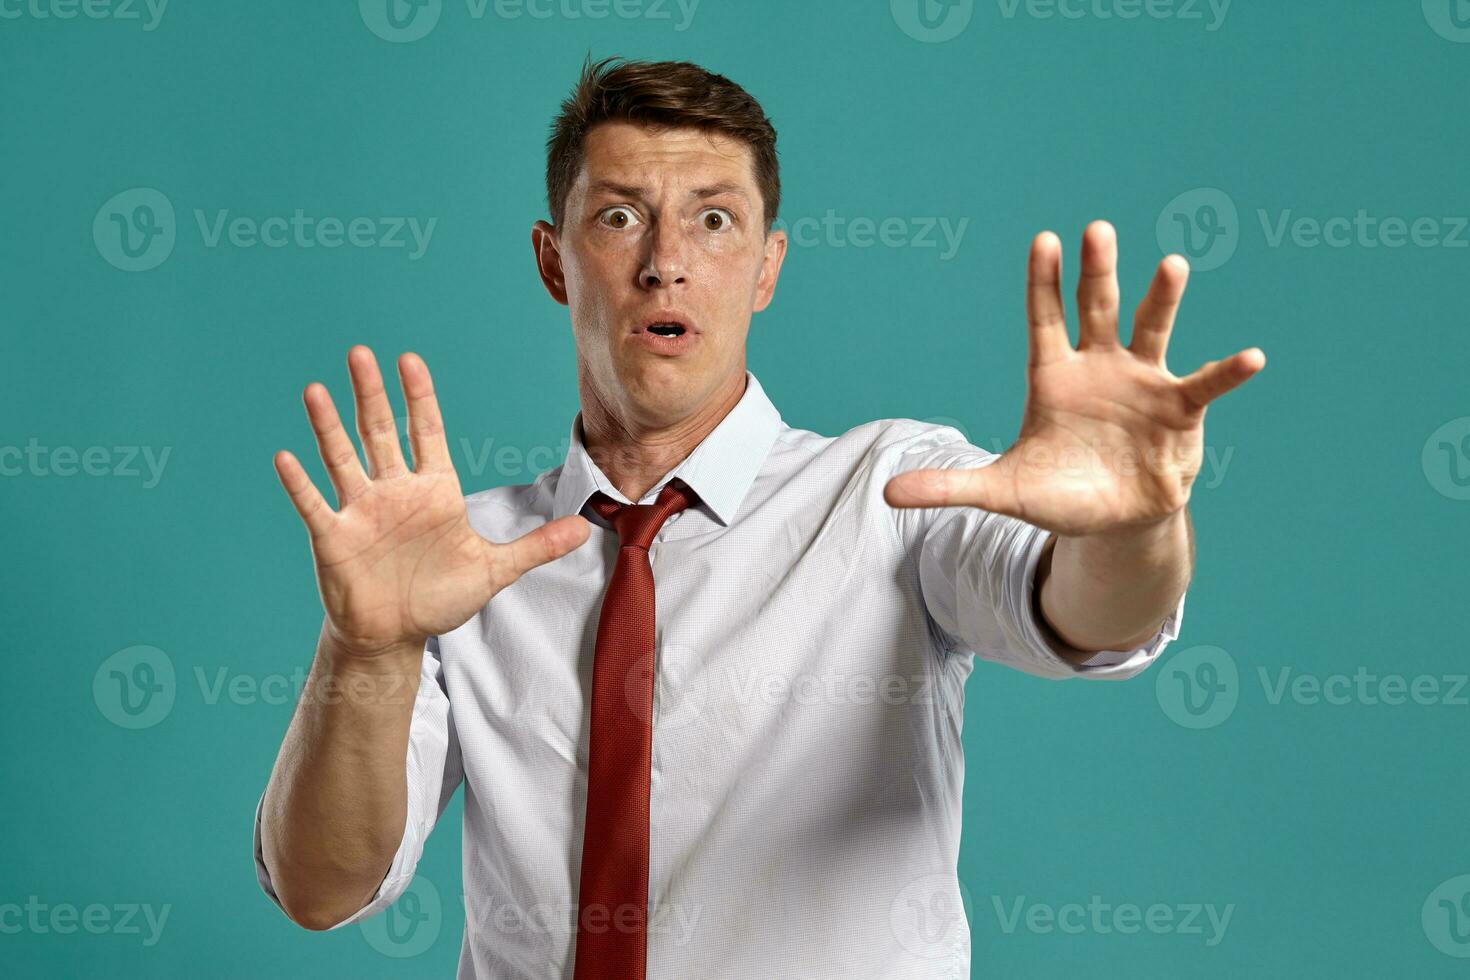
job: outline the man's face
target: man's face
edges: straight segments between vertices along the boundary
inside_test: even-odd
[[[751,149],[744,143],[693,128],[654,130],[623,122],[598,125],[587,137],[583,167],[567,198],[562,226],[555,228],[538,221],[532,236],[543,281],[554,299],[569,306],[579,363],[579,381],[626,425],[667,426],[690,417],[737,385],[743,387],[746,338],[752,313],[765,309],[773,294],[786,244],[782,231],[766,235],[763,202],[754,178]]]

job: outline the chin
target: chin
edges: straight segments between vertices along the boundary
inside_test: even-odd
[[[670,360],[640,362],[631,366],[625,389],[632,398],[648,415],[667,416],[672,419],[682,417],[703,394],[702,374],[696,372],[693,366],[686,362]]]

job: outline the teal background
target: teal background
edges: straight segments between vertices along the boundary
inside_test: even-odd
[[[534,276],[527,230],[545,212],[542,144],[585,52],[694,60],[734,78],[761,99],[780,131],[786,223],[808,216],[968,220],[959,250],[828,241],[791,249],[774,306],[754,320],[748,360],[789,423],[832,435],[875,417],[943,418],[989,449],[1014,437],[1024,394],[1023,274],[1027,241],[1044,227],[1061,233],[1071,261],[1085,221],[1106,216],[1119,227],[1125,304],[1136,303],[1163,248],[1155,227],[1170,201],[1195,188],[1220,188],[1238,208],[1238,250],[1221,267],[1195,274],[1170,353],[1176,372],[1255,344],[1268,352],[1266,371],[1211,410],[1206,437],[1229,466],[1193,498],[1200,561],[1172,658],[1216,646],[1238,670],[1233,714],[1198,730],[1171,721],[1171,660],[1124,684],[1049,683],[982,663],[968,685],[966,835],[959,873],[972,899],[973,977],[1466,976],[1470,915],[1426,899],[1470,869],[1464,749],[1470,707],[1460,704],[1274,703],[1259,673],[1464,676],[1467,502],[1455,481],[1470,457],[1441,455],[1435,430],[1468,431],[1467,248],[1271,245],[1257,215],[1440,218],[1470,215],[1463,94],[1470,83],[1470,48],[1435,31],[1435,3],[1235,2],[1218,28],[1178,17],[1052,19],[982,1],[956,37],[929,44],[902,30],[903,4],[702,1],[684,31],[673,18],[473,17],[464,0],[446,0],[435,29],[411,44],[376,37],[354,4],[171,2],[154,30],[120,19],[0,18],[1,445],[92,446],[170,450],[161,478],[23,473],[2,477],[7,682],[0,689],[5,746],[0,903],[170,905],[162,936],[0,931],[7,976],[453,976],[461,932],[458,797],[419,866],[445,902],[440,934],[415,957],[383,956],[356,926],[318,935],[293,927],[256,887],[249,850],[252,814],[293,706],[278,685],[309,662],[321,614],[304,535],[271,469],[272,452],[289,447],[321,475],[298,395],[315,378],[346,399],[345,350],[364,341],[383,362],[414,349],[432,366],[466,491],[526,481],[560,460],[576,401],[570,327]],[[422,258],[401,249],[205,247],[193,209],[237,215],[413,216],[438,222]],[[1234,905],[1226,936],[1004,929],[995,904],[1087,902]],[[122,272],[94,244],[93,220],[110,197],[136,187],[159,189],[178,212],[175,250],[150,272]],[[161,650],[178,675],[174,706],[156,725],[132,731],[113,723],[92,684],[107,657],[138,644]],[[237,676],[278,696],[210,696],[210,684]],[[540,455],[470,465],[487,447]]]

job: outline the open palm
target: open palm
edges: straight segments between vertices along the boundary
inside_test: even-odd
[[[1027,397],[1019,439],[996,460],[980,468],[916,470],[895,476],[884,489],[887,502],[899,507],[972,506],[1016,517],[1056,533],[1077,536],[1117,531],[1165,520],[1185,506],[1202,461],[1204,416],[1209,403],[1246,381],[1264,366],[1264,354],[1252,347],[1178,378],[1165,365],[1167,345],[1188,276],[1188,264],[1179,255],[1164,258],[1136,314],[1130,344],[1122,346],[1118,326],[1117,244],[1112,227],[1097,221],[1084,232],[1078,300],[1080,326],[1078,347],[1070,345],[1060,291],[1061,242],[1046,232],[1032,243],[1028,272],[1029,349]]]
[[[310,384],[302,395],[323,461],[338,497],[339,511],[333,512],[292,454],[282,451],[274,458],[278,475],[308,530],[328,628],[342,649],[368,656],[456,629],[523,573],[572,550],[586,540],[590,529],[583,517],[571,516],[552,521],[506,544],[488,541],[471,528],[458,478],[449,455],[443,424],[427,366],[414,354],[403,354],[398,364],[406,402],[414,470],[408,469],[376,360],[369,348],[358,346],[349,351],[348,360],[356,406],[357,426],[370,472],[364,469],[324,385]]]

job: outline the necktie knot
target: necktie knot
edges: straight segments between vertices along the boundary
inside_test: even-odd
[[[676,478],[666,483],[654,504],[621,504],[598,490],[589,502],[598,513],[613,524],[622,547],[632,547],[647,550],[659,530],[668,518],[692,505],[697,498],[692,489]]]

